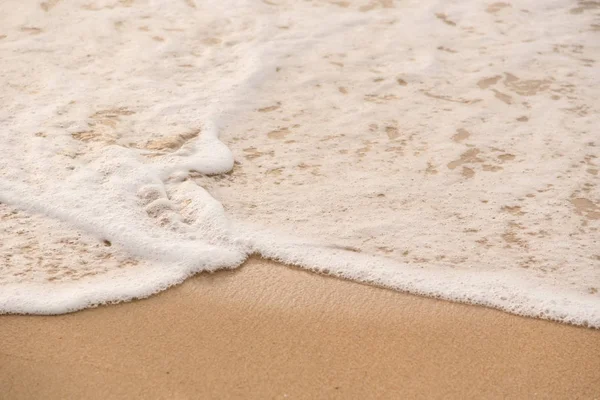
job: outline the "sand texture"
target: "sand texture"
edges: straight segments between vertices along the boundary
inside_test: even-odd
[[[510,315],[494,310],[418,297],[317,275],[254,258],[239,270],[196,276],[177,287],[149,299],[59,316],[0,316],[0,390],[3,398],[15,400],[36,398],[139,399],[244,398],[263,399],[356,398],[488,398],[592,399],[600,397],[600,335],[598,331]]]
[[[0,314],[63,314],[105,303],[132,301],[58,316],[0,315],[0,399],[388,398],[600,398],[600,331],[519,316],[458,302],[480,304],[517,314],[600,328],[600,202],[598,132],[600,124],[599,23],[597,2],[579,0],[493,2],[472,1],[314,0],[26,0],[0,3]]]

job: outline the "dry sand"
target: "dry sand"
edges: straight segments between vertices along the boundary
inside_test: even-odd
[[[241,269],[193,277],[182,285],[145,300],[88,310],[64,316],[0,316],[0,392],[3,399],[127,398],[164,399],[209,398],[449,398],[600,398],[600,331],[515,316],[490,309],[423,298],[313,274],[260,259],[252,259]]]

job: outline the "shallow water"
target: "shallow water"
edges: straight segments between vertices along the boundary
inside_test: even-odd
[[[63,313],[102,303],[148,296],[201,271],[236,267],[252,253],[323,272],[420,294],[486,305],[520,314],[600,327],[600,194],[598,186],[599,20],[591,3],[570,1],[495,3],[468,2],[318,1],[136,1],[18,3],[0,14],[0,138],[4,155],[0,161],[0,257],[0,312]]]

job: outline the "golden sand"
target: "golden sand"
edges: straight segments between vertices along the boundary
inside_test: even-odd
[[[75,398],[98,399],[297,398],[600,398],[600,331],[516,316],[490,309],[423,298],[313,274],[260,259],[251,259],[239,270],[198,275],[179,286],[145,300],[93,309],[62,316],[0,316],[0,392],[5,399],[56,399]]]

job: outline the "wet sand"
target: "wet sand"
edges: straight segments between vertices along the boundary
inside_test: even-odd
[[[166,399],[212,398],[600,398],[600,331],[511,315],[495,310],[419,297],[314,274],[256,258],[237,270],[200,275],[149,299],[58,316],[0,316],[0,392],[5,399],[123,398]]]

